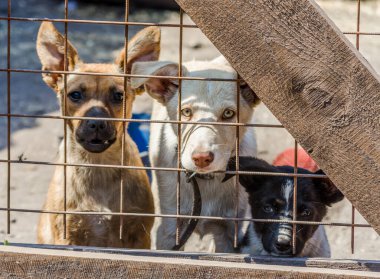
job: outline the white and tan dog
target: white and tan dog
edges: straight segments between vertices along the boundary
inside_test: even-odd
[[[235,126],[211,125],[205,125],[201,122],[221,122],[232,123],[236,122],[237,102],[237,82],[225,81],[215,81],[183,80],[181,95],[181,120],[199,122],[199,124],[181,124],[181,163],[184,168],[203,174],[210,174],[207,179],[197,178],[202,198],[202,211],[201,215],[212,216],[235,217],[235,180],[230,180],[225,183],[221,182],[225,174],[211,174],[216,171],[224,171],[231,156],[235,154],[236,139],[235,138],[236,130]],[[152,119],[159,120],[178,120],[178,79],[150,78],[132,78],[132,87],[136,88],[145,85],[145,90],[156,100],[153,111]],[[177,149],[178,141],[177,124],[151,124],[150,157],[153,167],[177,167]],[[176,214],[176,193],[177,175],[166,171],[154,171],[153,176],[153,192],[155,197],[156,209],[163,214]],[[183,63],[182,76],[193,77],[228,79],[236,79],[237,74],[224,58],[220,57],[212,61],[206,62],[195,61]],[[214,240],[215,252],[232,252],[233,248],[234,223],[229,221],[219,221],[201,220],[194,231],[201,238],[207,234],[211,234]],[[143,75],[170,76],[178,76],[178,64],[171,62],[137,62],[132,69],[132,74]],[[171,249],[175,243],[176,219],[162,218],[162,223],[158,226],[156,244],[156,249]],[[246,84],[242,84],[240,90],[240,122],[246,123],[250,122],[253,114],[253,109],[259,101],[255,94]],[[240,127],[240,154],[251,155],[256,154],[256,143],[253,130]],[[181,214],[190,214],[193,198],[192,185],[186,182],[184,173],[181,177],[181,193],[180,202]],[[247,196],[243,188],[239,191],[239,216],[245,216],[247,209]],[[181,225],[182,232],[185,226]]]

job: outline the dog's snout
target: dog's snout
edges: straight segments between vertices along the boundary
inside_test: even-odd
[[[195,165],[200,168],[204,168],[208,166],[213,162],[214,158],[214,154],[211,152],[198,152],[200,153],[195,153],[192,155],[192,159]]]
[[[88,130],[94,132],[103,132],[108,126],[109,125],[107,121],[104,120],[90,119],[84,122],[85,125]],[[106,110],[102,107],[93,107],[87,111],[85,115],[87,117],[109,118],[110,116]]]
[[[97,119],[95,118],[110,118],[111,116],[108,112],[105,107],[92,107],[85,113],[84,117],[91,117],[95,119],[90,119],[81,121],[81,123],[76,130],[76,138],[77,142],[81,144],[87,151],[98,153],[104,151],[115,142],[117,133],[113,123],[104,119]]]
[[[277,250],[281,252],[285,252],[290,251],[290,250],[292,247],[292,242],[290,237],[282,235],[280,235],[277,239],[275,243],[275,246]]]
[[[275,240],[274,245],[278,252],[288,254],[286,253],[291,253],[292,249],[292,226],[286,223],[282,224],[283,223],[279,224],[278,234]]]
[[[100,131],[104,130],[107,126],[107,125],[106,121],[100,120],[88,120],[86,123],[87,128],[94,131]]]
[[[106,129],[109,125],[107,121],[103,120],[89,119],[91,120],[86,120],[84,123],[86,127],[89,131],[96,132],[101,132]],[[87,111],[85,115],[87,117],[107,118],[111,117],[110,116],[108,112],[102,107],[93,107]]]

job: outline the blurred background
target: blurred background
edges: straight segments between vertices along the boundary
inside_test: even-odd
[[[54,161],[58,150],[58,146],[63,134],[63,121],[48,119],[11,118],[11,159],[19,159],[41,161]],[[124,44],[124,26],[120,25],[78,24],[70,23],[68,27],[70,40],[76,47],[81,58],[87,62],[111,62]],[[44,84],[40,74],[26,73],[11,73],[11,108],[13,114],[59,115],[56,94]],[[53,171],[53,166],[22,164],[11,164],[11,206],[16,208],[41,209]],[[355,228],[355,254],[351,255],[351,227],[326,227],[334,258],[361,258],[380,259],[380,238],[371,228]],[[41,66],[35,50],[36,37],[40,22],[11,21],[11,68],[40,70]],[[92,1],[88,0],[69,0],[69,19],[124,21],[125,2],[121,0]],[[179,23],[179,9],[173,0],[130,0],[129,22]],[[0,241],[35,243],[38,214],[11,212],[11,235],[6,234],[6,212],[0,212]],[[258,157],[271,162],[285,149],[294,146],[294,140],[285,129],[273,128],[256,128],[258,144]],[[13,0],[11,17],[44,18],[64,18],[64,0]],[[357,1],[331,0],[321,0],[317,2],[342,32],[356,32]],[[184,61],[195,59],[205,60],[217,57],[219,53],[200,30],[193,28],[184,28],[183,53]],[[380,32],[380,0],[361,1],[360,30],[364,32]],[[172,27],[162,27],[161,60],[179,61],[179,29]],[[362,35],[360,39],[360,51],[377,72],[380,72],[380,36]],[[351,222],[351,204],[345,200],[330,209],[326,220],[337,222]],[[7,20],[0,20],[0,68],[7,68]],[[145,93],[135,101],[134,108],[134,115],[150,115],[151,99]],[[265,124],[280,124],[265,106],[261,103],[255,114],[255,122]],[[7,159],[7,117],[0,117],[0,159]],[[0,207],[6,207],[7,163],[0,163]],[[7,91],[6,72],[0,72],[0,113],[7,113]],[[7,0],[0,0],[0,17],[7,17]],[[129,26],[130,37],[143,27]],[[356,212],[356,222],[365,223],[364,219]],[[348,39],[355,45],[356,35],[347,35]],[[149,131],[149,124],[140,126],[141,131]],[[62,32],[64,27],[62,23],[56,23],[57,28]],[[185,14],[184,24],[193,24]]]

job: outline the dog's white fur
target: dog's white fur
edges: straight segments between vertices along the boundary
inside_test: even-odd
[[[206,173],[225,169],[230,156],[235,156],[236,136],[236,126],[181,124],[182,134],[181,165],[187,169]],[[182,80],[181,107],[190,107],[194,110],[191,121],[204,122],[210,122],[221,121],[220,116],[227,107],[236,111],[237,89],[236,82],[220,81],[200,81]],[[235,198],[236,192],[235,179],[231,179],[224,183],[222,181],[224,174],[216,174],[212,180],[197,179],[200,188],[202,199],[202,211],[201,215],[212,216],[235,217]],[[177,153],[176,149],[178,140],[177,126],[166,122],[165,124],[151,124],[150,157],[153,167],[177,167]],[[154,171],[152,185],[157,211],[164,214],[176,214],[176,194],[177,174],[164,171]],[[205,62],[195,61],[183,63],[182,76],[193,77],[235,79],[237,74],[224,58],[220,57],[212,61]],[[200,220],[195,231],[201,238],[207,234],[211,234],[213,238],[216,252],[233,252],[234,222],[220,221]],[[152,119],[159,120],[177,120],[178,108],[178,90],[174,92],[172,96],[162,100],[151,87],[147,85],[149,78],[132,78],[132,87],[139,87],[144,84],[147,91],[160,102],[155,101],[152,115]],[[170,249],[175,245],[176,219],[170,218],[162,218],[162,224],[157,223],[156,242],[156,249]],[[143,75],[164,75],[156,71],[165,67],[169,69],[165,75],[176,76],[178,72],[178,67],[171,67],[172,62],[143,62],[135,63],[132,69],[132,74]],[[240,126],[240,154],[251,156],[256,155],[256,142],[253,128],[247,129]],[[181,214],[190,214],[193,197],[192,184],[186,183],[184,174],[181,174],[181,195],[180,199]],[[191,158],[192,152],[210,152],[214,153],[215,159],[209,166],[203,169],[197,169]],[[253,105],[249,105],[244,98],[240,96],[240,122],[247,123],[251,122],[253,111]],[[246,192],[240,185],[239,190],[239,210],[238,214],[241,218],[246,215],[248,205]],[[228,122],[236,122],[235,117]],[[185,116],[181,120],[187,120]]]

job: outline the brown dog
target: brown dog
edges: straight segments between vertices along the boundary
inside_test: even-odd
[[[154,213],[153,199],[145,170],[138,170],[92,167],[68,167],[66,171],[67,199],[67,211],[120,212],[120,182],[123,177],[124,206],[122,212],[145,213]],[[120,217],[107,215],[66,215],[66,226],[67,236],[64,240],[63,214],[41,214],[38,230],[38,242],[45,244],[85,245],[109,247],[150,248],[150,231],[154,220],[153,217],[122,217],[124,223],[121,240],[119,236]],[[57,93],[63,111],[65,99],[67,116],[85,117],[123,118],[123,98],[126,98],[126,117],[130,118],[134,94],[130,88],[124,91],[124,77],[67,74],[67,96],[65,96],[64,76],[60,74],[44,74],[42,79]],[[121,165],[123,122],[96,120],[68,120],[67,149],[67,162],[73,164],[96,164]],[[64,38],[55,28],[52,23],[43,22],[38,33],[37,51],[44,70],[57,71],[64,71]],[[128,44],[128,54],[127,67],[129,70],[134,62],[157,60],[160,52],[160,30],[155,27],[149,27],[139,32]],[[84,73],[123,73],[125,49],[122,51],[114,64],[88,64],[81,61],[74,46],[68,40],[67,49],[68,71]],[[58,166],[49,188],[44,210],[61,212],[64,208],[64,167]],[[137,147],[128,134],[125,134],[125,156],[127,165],[142,166]],[[63,163],[64,147],[62,142],[59,154],[59,161]]]

